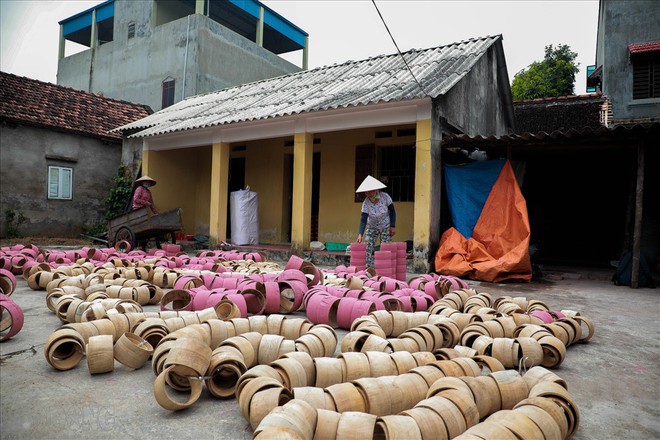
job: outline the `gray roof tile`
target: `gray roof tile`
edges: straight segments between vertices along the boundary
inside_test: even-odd
[[[417,99],[429,96],[434,98],[446,93],[465,75],[492,44],[502,38],[498,35],[464,41],[428,49],[406,51],[403,56],[425,91],[420,89],[398,54],[379,56],[360,61],[351,61],[237,86],[206,94],[191,97],[149,116],[118,128],[116,130],[143,129],[132,136],[143,137],[233,123],[259,120],[308,112],[385,102]]]

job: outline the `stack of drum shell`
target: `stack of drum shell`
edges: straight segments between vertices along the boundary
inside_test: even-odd
[[[366,243],[350,243],[350,266],[353,266],[357,268],[357,270],[364,270],[366,267]]]
[[[405,281],[406,279],[406,242],[391,242],[389,243],[383,243],[379,246],[381,251],[387,251],[391,252],[391,275],[387,275],[386,273],[381,273],[376,266],[376,268],[378,275],[385,276],[390,276],[398,280]],[[377,261],[377,253],[375,253],[376,259]]]
[[[379,276],[391,278],[395,278],[396,272],[396,260],[397,256],[396,251],[396,246],[391,243],[386,243],[381,246],[381,250],[374,251],[374,268]],[[390,248],[383,248],[383,245],[390,245]]]
[[[406,280],[407,266],[407,246],[406,242],[396,242],[397,246],[397,254],[396,275],[397,280]]]

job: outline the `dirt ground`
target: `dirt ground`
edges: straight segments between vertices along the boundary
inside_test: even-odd
[[[21,277],[17,291],[11,296],[24,310],[25,322],[21,333],[0,345],[0,438],[4,440],[17,439],[155,439],[176,438],[182,440],[218,439],[239,440],[252,438],[252,430],[240,411],[236,399],[218,399],[205,392],[195,404],[186,410],[174,413],[160,407],[154,398],[154,375],[149,365],[135,371],[117,363],[113,373],[90,376],[85,360],[71,371],[56,371],[47,363],[44,354],[45,341],[62,323],[44,304],[44,291],[32,291]],[[553,309],[577,309],[593,320],[596,335],[589,343],[570,345],[565,361],[554,372],[565,380],[580,412],[579,428],[573,440],[610,439],[660,439],[660,327],[658,321],[660,306],[657,289],[634,289],[614,286],[604,272],[554,271],[549,279],[527,284],[498,284],[469,282],[474,289],[491,293],[494,297],[509,295],[543,300]],[[147,311],[158,311],[158,305],[145,306]],[[347,332],[338,328],[340,340]],[[296,312],[301,318],[305,312]]]
[[[91,239],[55,237],[45,237],[27,236],[29,237],[11,238],[0,238],[0,247],[11,246],[19,244],[26,245],[33,244],[39,247],[64,246],[73,246],[78,247],[89,246],[93,244],[98,245],[99,243],[94,243]]]

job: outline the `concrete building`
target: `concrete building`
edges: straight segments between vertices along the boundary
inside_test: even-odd
[[[660,120],[660,2],[653,0],[600,0],[595,71],[588,77],[588,85],[596,86],[608,97],[612,104],[612,124]]]
[[[0,237],[7,234],[6,212],[11,210],[17,218],[20,214],[26,219],[18,231],[24,236],[77,237],[85,227],[90,227],[104,221],[104,200],[113,184],[113,177],[117,172],[122,153],[122,136],[107,132],[118,125],[134,121],[151,113],[147,106],[115,100],[69,88],[0,72],[0,213]]]
[[[57,83],[64,85],[118,99],[147,104],[156,111],[192,96],[241,84],[295,72],[302,69],[277,55],[294,51],[302,51],[302,68],[307,69],[308,34],[257,0],[151,0],[145,1],[109,0],[60,22],[60,38]],[[67,44],[73,42],[89,48],[67,57]]]
[[[160,182],[154,189],[155,202],[164,209],[183,207],[186,234],[208,233],[212,244],[227,238],[227,196],[237,175],[259,195],[260,243],[289,243],[294,254],[309,248],[313,230],[320,241],[350,243],[356,239],[362,202],[354,196],[357,186],[368,173],[385,180],[397,208],[397,241],[413,240],[416,271],[427,271],[440,238],[441,162],[440,141],[448,132],[501,136],[513,127],[513,110],[501,36],[492,36],[421,50],[412,50],[402,54],[413,74],[398,54],[323,67],[189,98],[173,107],[121,128],[121,130],[141,130],[128,138],[143,138],[142,171]]]

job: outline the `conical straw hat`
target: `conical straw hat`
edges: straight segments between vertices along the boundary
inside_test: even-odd
[[[360,185],[356,191],[358,193],[369,191],[377,190],[386,188],[386,185],[382,183],[382,182],[375,178],[370,175],[368,175]]]
[[[157,183],[154,179],[146,175],[143,176],[135,180],[136,183],[146,182],[150,182],[152,186],[155,186]]]

